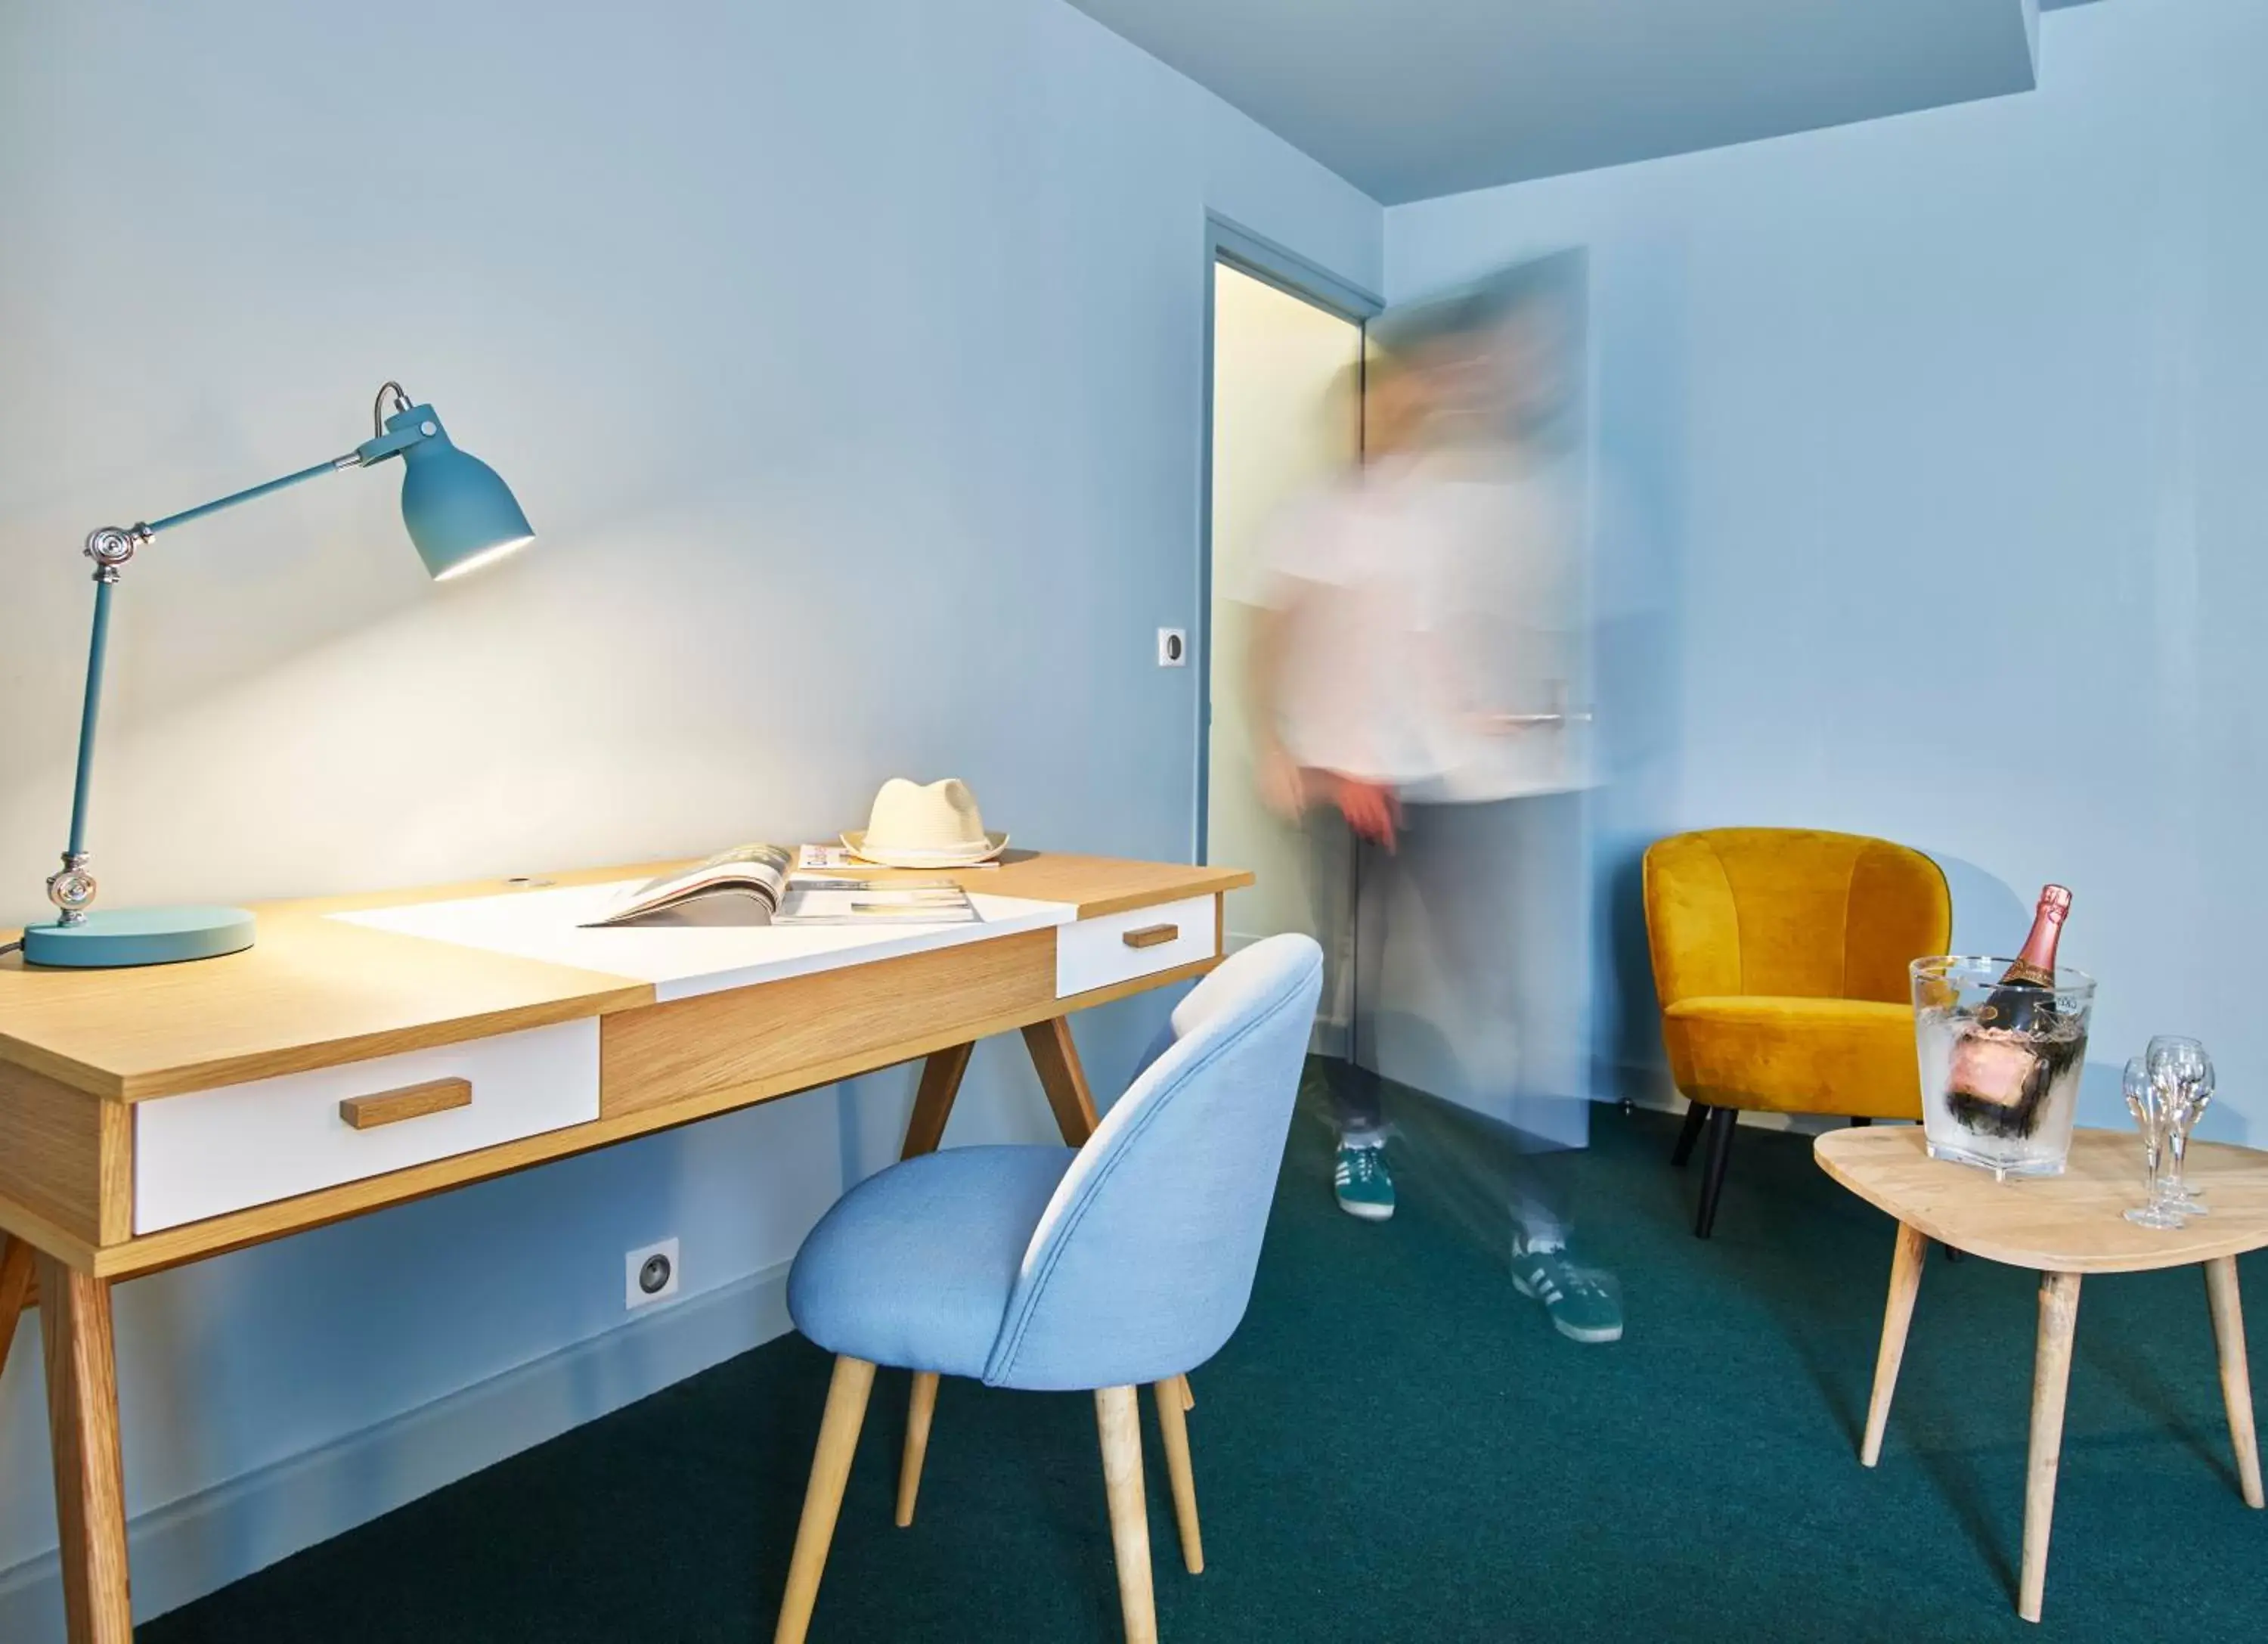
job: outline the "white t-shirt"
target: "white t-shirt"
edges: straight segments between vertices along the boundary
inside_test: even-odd
[[[1582,574],[1561,475],[1550,468],[1445,454],[1378,461],[1286,511],[1266,534],[1249,601],[1283,614],[1276,732],[1298,763],[1391,785],[1411,800],[1476,800],[1585,786],[1588,738],[1580,724],[1507,729],[1501,716],[1585,708]]]

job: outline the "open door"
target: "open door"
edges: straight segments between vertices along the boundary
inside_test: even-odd
[[[1365,335],[1360,321],[1223,259],[1214,262],[1211,446],[1209,642],[1203,649],[1208,711],[1201,839],[1202,859],[1251,867],[1258,882],[1227,897],[1225,926],[1229,951],[1272,933],[1302,931],[1325,942],[1351,943],[1351,930],[1316,931],[1309,907],[1307,844],[1300,829],[1269,812],[1257,795],[1247,693],[1250,610],[1244,602],[1256,585],[1264,536],[1286,505],[1355,465],[1361,456],[1359,373]],[[1344,1056],[1351,1000],[1324,1000],[1316,1048]],[[1327,867],[1346,885],[1351,914],[1354,865],[1351,854]],[[1351,962],[1332,967],[1335,977],[1351,977]]]

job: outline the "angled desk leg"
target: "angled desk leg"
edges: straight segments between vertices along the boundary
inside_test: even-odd
[[[938,1051],[926,1058],[901,1154],[902,1160],[933,1151],[939,1146],[974,1047],[973,1041]]]
[[[1083,1145],[1097,1128],[1097,1114],[1067,1018],[1057,1017],[1026,1027],[1022,1034],[1064,1142],[1075,1148]]]
[[[975,1045],[971,1041],[931,1054],[924,1064],[902,1151],[902,1160],[937,1150]],[[912,1523],[940,1377],[935,1372],[913,1373],[895,1521],[902,1529]]]
[[[132,1644],[127,1536],[109,1282],[41,1255],[39,1272],[62,1565],[70,1644]]]
[[[30,1246],[11,1235],[0,1235],[0,1370],[4,1370],[21,1316],[32,1303],[35,1291],[34,1278],[35,1254]]]

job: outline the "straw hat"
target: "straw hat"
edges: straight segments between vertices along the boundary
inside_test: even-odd
[[[972,864],[996,858],[1007,844],[1007,834],[985,832],[975,796],[962,781],[952,778],[924,785],[895,777],[884,784],[873,801],[867,829],[842,835],[844,844],[862,859],[892,866],[932,867]]]

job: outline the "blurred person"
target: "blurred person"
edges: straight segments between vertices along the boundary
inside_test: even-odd
[[[1587,978],[1580,793],[1587,780],[1583,697],[1583,573],[1574,482],[1576,415],[1567,268],[1536,264],[1458,298],[1381,318],[1363,381],[1365,441],[1360,468],[1285,511],[1270,533],[1261,558],[1247,697],[1263,799],[1307,834],[1309,897],[1329,966],[1342,970],[1353,910],[1347,834],[1354,836],[1367,887],[1382,877],[1419,910],[1462,1026],[1456,1052],[1501,1124],[1427,1123],[1427,1149],[1443,1178],[1484,1179],[1484,1191],[1443,1194],[1493,1205],[1495,1238],[1509,1205],[1513,1279],[1573,1340],[1611,1342],[1623,1330],[1613,1282],[1572,1262],[1566,1220],[1538,1184],[1515,1120],[1524,1102],[1582,1100],[1588,1056],[1581,1031]],[[1337,1133],[1333,1188],[1340,1209],[1366,1221],[1389,1220],[1396,1205],[1380,1082],[1351,1058],[1323,1062],[1328,1108]],[[1344,999],[1346,977],[1327,977],[1326,999]]]

